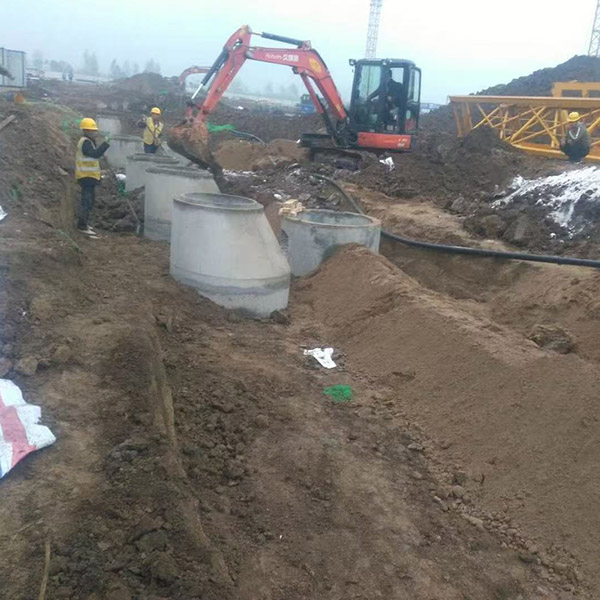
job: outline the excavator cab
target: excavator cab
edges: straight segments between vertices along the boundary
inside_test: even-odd
[[[363,59],[349,61],[355,69],[350,110],[349,128],[355,140],[356,146],[364,148],[398,150],[408,150],[412,148],[418,127],[420,107],[421,71],[412,61],[395,59]]]

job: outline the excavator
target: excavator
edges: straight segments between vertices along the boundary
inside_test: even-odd
[[[227,41],[220,54],[187,104],[186,118],[180,124],[170,129],[167,135],[168,146],[195,163],[216,173],[221,170],[210,150],[207,121],[238,72],[247,60],[283,65],[291,68],[294,73],[300,76],[317,111],[323,117],[326,133],[301,135],[300,145],[309,149],[312,157],[319,152],[368,150],[374,152],[405,152],[414,149],[417,136],[420,106],[421,71],[412,61],[396,59],[362,59],[349,61],[354,70],[350,108],[346,108],[325,62],[309,42],[264,32],[254,32],[246,25],[237,30]],[[251,46],[252,35],[288,45],[294,48]]]

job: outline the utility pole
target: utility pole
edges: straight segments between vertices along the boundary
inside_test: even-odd
[[[370,9],[368,27],[366,49],[366,58],[371,59],[376,58],[379,26],[381,11],[383,0],[370,0]],[[600,5],[600,0],[599,0],[599,7]]]
[[[589,57],[590,56],[600,57],[600,0],[598,0],[596,8],[593,27],[592,31],[588,53]]]

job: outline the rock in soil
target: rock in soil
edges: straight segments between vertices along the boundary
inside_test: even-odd
[[[540,347],[544,349],[553,351],[562,354],[566,354],[572,352],[576,349],[576,342],[573,335],[563,328],[557,325],[547,325],[537,324],[532,329],[528,337]]]
[[[3,378],[11,371],[13,364],[11,360],[6,358],[0,358],[0,378]]]
[[[38,360],[32,357],[27,357],[22,359],[17,363],[16,367],[16,371],[21,375],[26,376],[30,376],[34,375],[37,371],[38,367]]]

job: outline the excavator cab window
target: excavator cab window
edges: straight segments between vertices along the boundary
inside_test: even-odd
[[[364,132],[407,134],[416,132],[418,124],[420,97],[420,71],[411,61],[377,60],[379,61],[365,59],[354,63],[355,73],[351,107],[350,111],[353,131]]]

